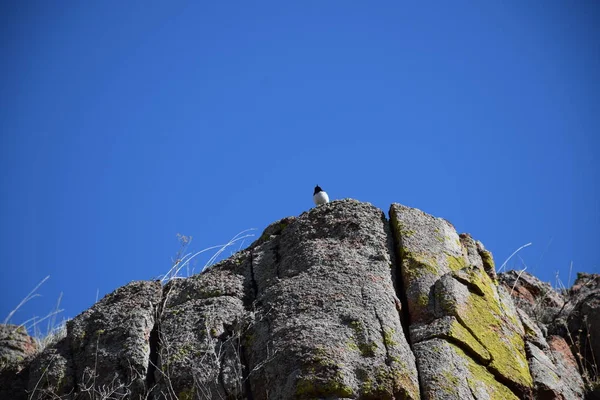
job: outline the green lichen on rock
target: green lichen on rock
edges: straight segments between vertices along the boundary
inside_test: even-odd
[[[363,357],[371,357],[375,356],[375,353],[377,349],[378,348],[376,343],[374,342],[370,342],[368,343],[360,343],[358,346]]]
[[[363,357],[374,357],[376,353],[377,348],[377,344],[374,342],[367,342],[369,343],[355,341],[357,340],[352,338],[347,342],[347,347],[351,350],[360,352]]]
[[[427,307],[427,306],[429,302],[429,296],[426,294],[420,294],[417,299],[417,305],[424,308]]]
[[[411,378],[401,369],[394,366],[381,366],[376,370],[374,379],[367,379],[362,385],[360,389],[361,394],[360,398],[371,400],[406,398],[419,398],[419,388]]]
[[[323,383],[310,380],[300,380],[296,388],[296,394],[298,398],[311,399],[325,397],[338,397],[345,398],[354,396],[352,388],[339,382],[334,381],[330,381]]]
[[[178,400],[192,400],[194,399],[195,391],[193,387],[192,388],[184,390],[180,392],[179,392],[177,396]]]
[[[348,341],[347,346],[350,350],[356,351],[360,351],[360,350],[358,346],[355,342],[355,341],[351,339],[351,340]]]
[[[495,263],[493,259],[492,255],[489,251],[485,250],[479,252],[479,254],[482,259],[483,264],[488,268],[496,270],[495,269]]]
[[[346,383],[342,372],[343,368],[328,352],[328,350],[322,347],[312,349],[312,353],[308,358],[303,372],[299,377],[296,383],[295,397],[299,399],[311,399],[325,397],[354,397],[354,390]]]
[[[406,282],[409,283],[427,274],[432,275],[438,275],[437,261],[434,257],[430,257],[414,253],[401,249],[402,268],[401,269],[402,275]]]
[[[384,328],[383,331],[383,340],[386,347],[392,347],[398,345],[398,343],[397,342],[393,340],[395,330],[391,328]]]
[[[459,381],[459,377],[455,375],[454,371],[447,370],[443,370],[441,374],[443,378],[439,384],[441,389],[445,392],[449,394],[454,394],[458,385]]]
[[[364,327],[363,324],[360,320],[352,319],[348,324],[352,330],[353,330],[355,335],[359,336],[360,334],[361,336],[364,331]]]
[[[463,326],[462,326],[458,320],[456,320],[451,324],[450,330],[448,334],[450,338],[457,342],[462,346],[466,347],[471,352],[477,355],[480,361],[485,362],[489,362],[491,358],[490,354],[485,347],[481,345],[473,335]]]
[[[354,392],[352,388],[344,383],[340,372],[331,378],[333,379],[325,380],[312,374],[301,378],[297,381],[296,388],[296,398],[301,399],[310,399],[326,397],[336,397],[340,398],[354,397]]]
[[[458,257],[453,255],[447,254],[446,253],[446,258],[447,264],[451,271],[456,271],[465,268],[467,263],[463,257]]]
[[[487,398],[491,400],[518,400],[518,397],[509,388],[502,384],[482,365],[476,362],[457,346],[450,344],[456,353],[458,355],[466,361],[467,368],[470,373],[466,378],[468,384],[473,392],[478,392],[481,390],[487,391]]]
[[[523,387],[532,387],[533,383],[526,358],[523,339],[516,329],[510,329],[509,324],[515,324],[514,318],[507,315],[507,311],[501,308],[496,290],[490,277],[483,271],[478,268],[470,267],[460,272],[467,272],[471,283],[483,291],[484,295],[470,293],[466,303],[457,310],[457,318],[484,346],[491,355],[492,359],[489,367],[505,378]]]
[[[367,337],[365,334],[365,329],[364,325],[362,321],[356,319],[348,318],[346,321],[347,325],[352,329],[352,335],[347,345],[350,349],[355,351],[359,351],[363,357],[371,357],[375,356],[378,347],[376,343],[367,339]]]
[[[411,229],[407,229],[401,221],[397,220],[396,220],[394,224],[397,234],[401,237],[410,237],[416,234],[416,231]]]
[[[209,288],[211,289],[206,289],[201,291],[200,296],[201,299],[210,298],[222,296],[225,295],[223,291],[217,288]]]

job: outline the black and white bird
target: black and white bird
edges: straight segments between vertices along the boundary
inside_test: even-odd
[[[321,186],[316,185],[314,190],[313,199],[314,203],[318,206],[319,205],[324,204],[329,202],[329,198],[326,192],[322,190]]]

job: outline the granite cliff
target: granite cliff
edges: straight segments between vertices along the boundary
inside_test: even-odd
[[[394,203],[388,216],[371,204],[343,199],[323,205],[297,216],[272,223],[252,245],[198,275],[168,282],[138,281],[121,287],[67,323],[67,336],[40,352],[22,327],[0,325],[0,399],[9,399],[371,399],[581,399],[594,396],[589,384],[598,379],[594,360],[600,360],[599,338],[600,282],[598,275],[580,275],[574,287],[560,294],[528,274],[513,271],[497,277],[491,253],[467,234],[458,234],[449,221]]]

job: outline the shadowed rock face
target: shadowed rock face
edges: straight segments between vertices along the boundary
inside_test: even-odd
[[[19,365],[12,363],[0,370],[0,394],[12,399],[75,399],[104,398],[126,399],[468,399],[582,398],[583,386],[573,354],[561,336],[546,336],[527,312],[515,307],[508,290],[498,285],[491,253],[467,234],[458,235],[450,223],[405,206],[392,204],[389,221],[380,209],[350,199],[324,204],[298,216],[274,222],[251,247],[193,277],[172,280],[163,287],[159,282],[133,282],[113,292],[67,324],[67,337]]]

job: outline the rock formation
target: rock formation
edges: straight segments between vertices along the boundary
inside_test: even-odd
[[[172,280],[165,285],[154,281],[133,282],[111,293],[67,324],[67,336],[40,352],[31,346],[32,340],[18,327],[0,326],[0,399],[251,399],[584,399],[585,384],[598,379],[587,366],[600,357],[598,346],[600,282],[597,275],[582,275],[568,294],[560,294],[528,275],[512,272],[496,277],[492,255],[477,241],[466,234],[459,235],[449,222],[398,204],[391,206],[388,220],[383,212],[369,204],[345,199],[321,205],[297,217],[286,218],[271,224],[254,244],[196,276]],[[586,337],[585,348],[572,352]]]

